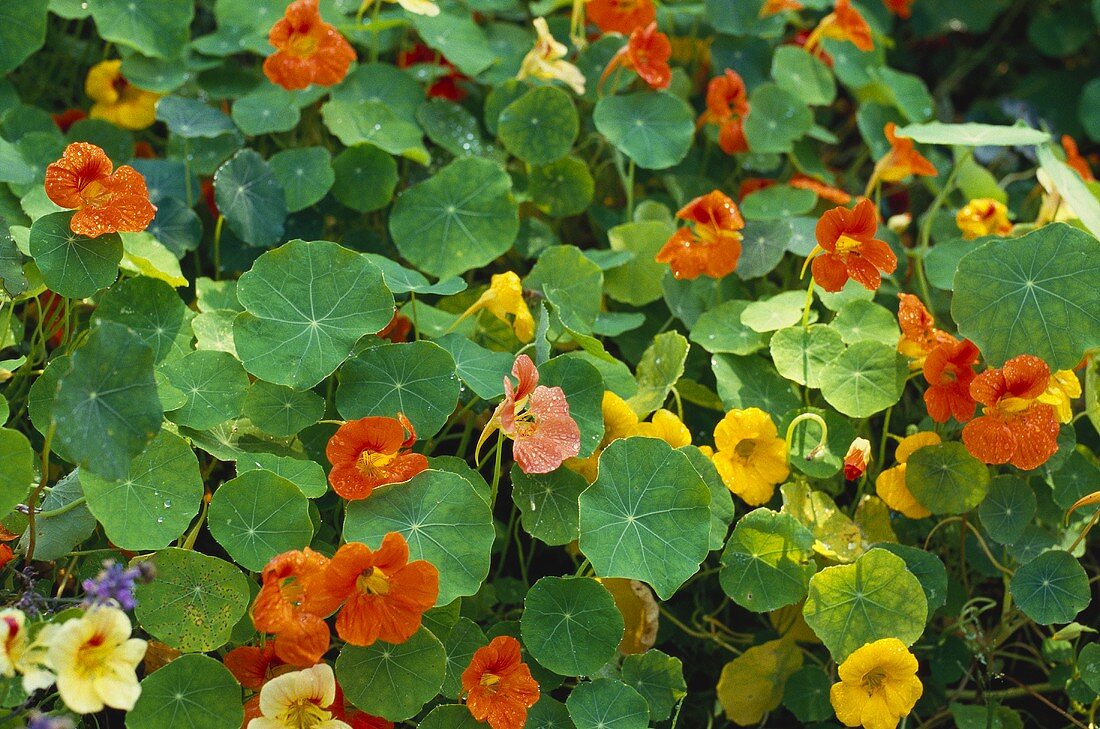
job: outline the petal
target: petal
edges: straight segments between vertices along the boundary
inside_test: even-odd
[[[881,472],[876,479],[875,485],[877,494],[891,509],[899,512],[911,519],[918,519],[928,517],[931,513],[917,501],[908,488],[905,482],[905,465],[903,464]]]
[[[329,481],[336,493],[345,500],[352,501],[364,499],[370,496],[375,486],[380,485],[364,477],[354,465],[339,464],[333,467],[329,474]]]
[[[859,250],[859,255],[865,259],[882,272],[888,274],[893,273],[897,267],[897,257],[891,248],[885,242],[875,239],[865,240]]]
[[[1059,426],[1055,410],[1052,406],[1039,403],[1034,403],[1025,411],[1009,421],[1009,426],[1015,435],[1016,449],[1010,460],[1011,464],[1023,470],[1031,470],[1043,464],[1058,450],[1057,441]]]
[[[1006,387],[1008,393],[1015,397],[1028,398],[1035,398],[1042,394],[1046,389],[1050,379],[1050,370],[1047,364],[1041,359],[1032,355],[1020,355],[1007,361],[1002,369]]]
[[[846,726],[853,727],[860,726],[862,712],[868,698],[866,692],[857,686],[841,681],[833,684],[830,690],[830,701],[838,720]]]
[[[835,207],[822,214],[815,227],[815,236],[818,244],[823,249],[829,252],[834,252],[836,242],[840,236],[848,233],[850,211],[843,207]]]
[[[72,209],[83,207],[85,203],[79,192],[92,182],[101,182],[109,177],[113,167],[104,150],[95,145],[84,142],[74,142],[66,147],[62,158],[47,167],[45,175],[45,191],[50,200],[59,206]]]
[[[971,396],[978,402],[990,407],[995,405],[1008,391],[1003,372],[999,369],[991,369],[977,375],[970,384],[969,388]]]
[[[812,276],[817,285],[829,292],[838,292],[843,288],[848,279],[848,268],[840,257],[833,253],[826,252],[819,255],[811,261]]]
[[[858,283],[869,290],[876,291],[881,284],[881,277],[878,269],[869,261],[857,252],[852,252],[848,257],[846,264],[846,269],[849,276]],[[815,265],[822,257],[814,260]]]
[[[962,432],[963,442],[970,454],[987,464],[1000,464],[1008,462],[1017,450],[1016,437],[1011,429],[999,415],[983,415],[967,423]]]

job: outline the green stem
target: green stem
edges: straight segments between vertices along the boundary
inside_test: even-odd
[[[954,188],[960,169],[970,158],[973,150],[967,149],[953,167],[944,185],[933,200],[921,223],[918,236],[918,244],[914,256],[914,266],[921,290],[921,297],[929,311],[933,311],[930,288],[926,275],[924,265],[924,259],[930,246],[931,229],[937,214],[945,203],[948,196]]]
[[[626,196],[626,223],[633,221],[634,213],[634,195],[635,161],[631,157],[627,169],[626,179],[624,184]]]
[[[220,241],[225,218],[219,213],[215,226],[213,244],[214,280],[220,280]]]
[[[498,434],[495,453],[493,477],[491,485],[491,495],[490,506],[495,505],[501,473],[502,454],[504,437]]]
[[[28,500],[28,544],[25,561],[28,565],[32,561],[36,546],[37,537],[35,519],[36,504],[40,495],[47,485],[49,478],[49,464],[52,440],[56,430],[56,423],[51,421],[44,438],[41,457],[41,472],[39,483],[32,492]]]
[[[64,514],[86,503],[86,497],[82,496],[56,509],[40,512],[36,517],[40,519],[53,518]]]
[[[808,329],[810,312],[813,301],[813,297],[814,281],[812,275],[811,275],[807,289],[802,320],[802,325],[803,329]]]

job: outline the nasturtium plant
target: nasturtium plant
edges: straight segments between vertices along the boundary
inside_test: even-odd
[[[746,726],[957,727],[1091,726],[1100,710],[1100,658],[1094,620],[1100,510],[1100,123],[1096,1],[974,2],[939,0],[0,0],[0,638],[0,723],[13,729],[235,729],[654,729]]]

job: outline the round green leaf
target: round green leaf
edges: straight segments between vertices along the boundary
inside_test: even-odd
[[[412,187],[397,199],[390,218],[390,232],[400,253],[421,271],[443,278],[484,266],[508,250],[519,232],[518,207],[511,193],[511,179],[497,163],[481,158],[464,158],[456,160],[428,179]]]
[[[596,580],[583,577],[545,577],[535,583],[526,595],[521,623],[523,642],[540,665],[558,674],[567,676],[592,675],[613,659],[624,632],[623,617],[610,593]]]
[[[717,392],[727,409],[757,407],[769,413],[780,413],[799,407],[799,399],[794,391],[791,383],[778,375],[773,365],[760,357],[736,357],[729,355],[717,355],[711,358],[711,366],[716,378]]]
[[[651,649],[642,654],[628,655],[623,662],[621,672],[623,682],[632,687],[645,698],[649,707],[651,721],[660,722],[670,717],[673,709],[688,694],[681,660],[656,649]]]
[[[794,224],[791,219],[774,219],[770,220],[749,220],[743,229],[742,252],[738,262],[736,272],[738,277],[744,280],[748,280],[765,276],[778,266],[793,239]]]
[[[5,428],[0,428],[0,514],[7,516],[18,504],[22,502],[35,478],[34,466],[35,454],[27,438],[20,432]]]
[[[486,725],[474,719],[466,705],[449,704],[436,707],[419,723],[418,729],[482,729]]]
[[[80,479],[89,510],[103,526],[108,538],[118,547],[133,551],[157,549],[165,547],[182,534],[199,511],[204,491],[197,458],[187,442],[175,434],[162,430],[143,452],[129,464],[129,471],[123,479],[112,481],[82,470]]]
[[[823,61],[800,48],[791,44],[777,47],[772,58],[772,75],[779,87],[802,99],[808,105],[824,105],[832,103],[836,95],[836,85],[831,70]]]
[[[519,511],[523,528],[534,537],[554,546],[567,544],[579,537],[579,512],[578,502],[580,493],[588,487],[587,481],[577,473],[567,468],[560,468],[546,474],[526,474],[516,464],[511,468],[512,498]]]
[[[266,433],[278,437],[293,436],[322,417],[324,410],[324,400],[314,392],[307,390],[302,391],[279,385],[257,380],[248,391],[243,403],[243,414],[255,425]]]
[[[437,433],[447,421],[458,400],[459,386],[454,360],[446,350],[431,342],[419,341],[371,347],[347,362],[341,370],[340,383],[336,399],[337,408],[341,416],[349,420],[370,416],[395,417],[403,412],[415,428],[419,438],[426,439]]]
[[[313,534],[313,528],[308,511],[308,500],[294,483],[266,470],[247,471],[218,487],[209,505],[208,526],[213,537],[237,563],[252,571],[260,571],[272,557],[289,550],[298,549],[308,545]]]
[[[550,86],[541,86],[530,90],[504,108],[498,117],[497,134],[507,150],[517,157],[533,165],[545,165],[563,158],[570,151],[579,131],[579,119],[572,100],[564,90]]]
[[[1093,642],[1086,645],[1080,651],[1077,664],[1082,680],[1095,692],[1100,693],[1100,643]]]
[[[951,239],[937,242],[924,256],[924,267],[929,283],[938,288],[946,290],[953,290],[953,279],[961,258],[973,250],[986,240],[977,240]]]
[[[469,665],[474,653],[489,642],[480,626],[467,618],[461,617],[447,634],[444,644],[446,655],[446,675],[440,692],[449,698],[459,698],[463,692],[461,681],[461,675]]]
[[[1020,537],[1035,515],[1037,507],[1036,497],[1030,486],[1023,480],[1013,476],[1005,475],[994,478],[989,484],[988,493],[978,509],[982,525],[992,539],[1001,544],[1010,544]]]
[[[203,230],[201,221],[196,213],[179,198],[168,197],[157,201],[157,214],[145,231],[172,252],[177,258],[181,258],[188,252],[196,249],[200,242]]]
[[[980,461],[973,457],[961,442],[947,442],[928,446],[915,451],[908,459],[905,474],[906,485],[918,502],[934,514],[962,514],[974,509],[985,499],[990,480],[988,468]]]
[[[844,344],[840,334],[830,326],[816,324],[806,328],[798,326],[780,329],[773,335],[769,345],[772,357],[779,374],[799,384],[813,388],[820,387],[822,376],[826,365],[838,357],[844,350]]]
[[[722,555],[719,579],[723,590],[739,605],[755,612],[765,612],[798,602],[805,596],[808,583],[816,569],[813,559],[813,534],[791,516],[761,508],[744,515],[732,532]]]
[[[721,303],[717,306],[702,313],[691,328],[690,339],[710,353],[727,353],[739,355],[747,355],[756,352],[767,344],[766,337],[741,323],[741,315],[750,302],[743,300],[732,300]]]
[[[75,469],[56,483],[39,504],[43,512],[53,512],[53,515],[41,514],[35,519],[36,543],[34,554],[36,560],[51,561],[63,558],[79,544],[91,536],[98,523],[85,504],[77,501],[85,499],[79,478],[79,469]],[[0,429],[0,473],[6,466],[11,468],[7,461],[14,454],[4,452],[3,440],[7,431]],[[20,545],[24,549],[29,541],[29,528],[23,535]],[[4,513],[3,508],[0,503],[0,513]],[[22,494],[27,493],[24,486]]]
[[[544,692],[535,706],[529,709],[525,729],[576,729],[569,715],[566,705],[554,699]]]
[[[438,568],[440,577],[438,605],[446,605],[457,597],[474,595],[489,572],[491,546],[496,538],[489,507],[469,482],[460,475],[446,471],[426,470],[407,482],[376,489],[367,500],[351,502],[348,506],[343,535],[346,540],[362,542],[376,549],[388,532],[400,532],[409,544],[410,560],[426,559]]]
[[[551,217],[566,217],[583,213],[592,202],[595,188],[595,184],[586,163],[576,157],[568,156],[546,165],[534,167],[528,173],[528,189],[534,204]]]
[[[819,666],[807,665],[799,669],[787,679],[784,689],[783,706],[790,710],[798,720],[805,723],[825,721],[833,716],[833,710],[830,704],[829,695],[832,682],[827,674]]]
[[[104,40],[135,49],[144,55],[160,58],[178,58],[189,41],[189,29],[194,13],[194,4],[178,0],[148,4],[135,2],[131,0],[94,0],[89,6],[99,34]]]
[[[624,577],[642,580],[650,584],[662,599],[667,599],[694,573],[709,551],[709,488],[684,454],[674,450],[665,441],[649,438],[628,438],[615,441],[600,455],[598,479],[580,495],[580,549],[590,559],[597,574],[602,577]]]
[[[334,197],[344,205],[359,212],[369,212],[383,208],[391,200],[398,181],[397,163],[391,155],[372,145],[364,145],[347,148],[332,162],[335,175]]]
[[[1078,117],[1082,125],[1091,139],[1095,141],[1100,141],[1100,78],[1094,78],[1083,87],[1079,98]]]
[[[431,98],[416,110],[416,117],[430,139],[456,157],[473,156],[489,156],[495,151],[493,145],[486,144],[482,138],[479,124],[475,116],[463,106],[443,98]]]
[[[757,332],[764,333],[774,331],[800,323],[804,308],[804,295],[798,292],[788,291],[766,299],[754,301],[746,306],[740,318],[742,324]],[[816,312],[811,311],[810,322],[816,321],[814,317]]]
[[[341,651],[335,666],[337,678],[346,698],[358,708],[370,714],[396,722],[411,718],[431,699],[439,692],[444,677],[446,658],[444,647],[430,631],[422,627],[406,642],[396,645],[379,641],[368,647],[346,645]]]
[[[880,543],[875,548],[888,551],[904,560],[907,568],[918,580],[924,592],[928,605],[929,614],[946,604],[948,592],[948,575],[943,562],[934,554],[919,548],[893,543]]]
[[[753,153],[784,153],[793,150],[793,142],[809,131],[813,124],[813,116],[802,99],[777,85],[766,83],[755,88],[749,99],[750,111],[744,121],[744,133],[750,149]]]
[[[39,217],[30,227],[30,252],[42,275],[42,280],[49,289],[62,296],[78,299],[85,298],[114,283],[118,275],[118,267],[123,255],[122,239],[116,232],[90,238],[71,232],[70,223],[74,213],[66,211],[53,213]]]
[[[240,686],[227,668],[219,661],[203,655],[184,655],[148,675],[141,683],[141,694],[133,709],[126,716],[126,729],[162,729],[169,720],[172,727],[182,729],[239,729],[244,718]]]
[[[407,117],[399,116],[395,109],[380,101],[369,101],[357,103],[341,99],[335,99],[322,106],[322,116],[327,127],[347,147],[363,144],[371,144],[391,154],[404,156],[421,164],[428,164],[430,157],[422,141],[422,133],[419,127]]]
[[[711,551],[722,548],[735,514],[735,509],[731,492],[725,485],[710,459],[696,446],[688,445],[677,449],[688,457],[690,463],[709,488],[711,499],[708,507],[710,512],[710,526],[709,547]]]
[[[169,413],[167,417],[175,423],[199,430],[205,430],[239,415],[249,386],[249,379],[239,361],[229,353],[217,351],[195,351],[166,365],[162,370],[167,376],[171,385],[181,391],[185,399],[185,404]]]
[[[309,498],[317,498],[324,495],[329,488],[324,468],[315,461],[287,456],[282,456],[266,453],[247,453],[240,456],[237,461],[238,474],[253,470],[262,469],[273,473],[293,483]]]
[[[236,129],[231,119],[218,109],[199,100],[175,96],[167,96],[157,102],[156,115],[157,119],[164,122],[172,133],[186,139],[203,138],[213,139],[224,134],[236,134]]]
[[[268,133],[289,131],[299,124],[300,116],[299,108],[293,102],[293,94],[279,87],[271,86],[262,86],[256,90],[242,96],[232,105],[232,119],[245,135],[254,136]]]
[[[877,341],[861,341],[850,346],[833,361],[824,366],[820,381],[821,391],[827,402],[840,412],[851,417],[868,417],[885,409],[899,400],[908,374],[908,361],[897,352],[895,347]]]
[[[300,389],[312,387],[334,371],[350,354],[355,344],[362,336],[379,331],[391,320],[394,308],[393,297],[383,284],[381,272],[360,255],[331,242],[295,240],[262,255],[239,280],[237,294],[246,311],[234,320],[233,335],[237,350],[246,370],[263,380]]]
[[[463,334],[452,332],[432,341],[447,350],[455,360],[457,375],[476,395],[486,400],[490,400],[503,394],[503,378],[510,372],[514,359],[512,353],[491,351],[476,344]]]
[[[330,152],[321,146],[282,150],[272,156],[268,162],[271,169],[284,191],[287,211],[296,212],[309,207],[320,201],[332,187],[335,179]]]
[[[219,648],[228,641],[234,625],[244,616],[250,597],[247,577],[234,565],[193,550],[170,548],[157,552],[153,558],[157,576],[151,583],[138,585],[135,594],[137,604],[135,615],[141,626],[155,638],[183,652],[207,652]]]
[[[50,410],[57,437],[66,454],[85,471],[110,479],[125,479],[131,459],[139,455],[159,431],[162,423],[162,410],[153,373],[153,351],[124,326],[110,322],[100,322],[91,332],[83,345],[71,355],[71,369],[62,375]]]
[[[576,331],[588,334],[600,313],[603,284],[603,274],[598,265],[587,258],[582,251],[574,246],[556,245],[544,250],[523,283],[524,288],[542,292],[554,307],[563,324]]]
[[[245,149],[238,152],[218,169],[214,176],[215,199],[218,209],[232,232],[248,245],[259,247],[269,247],[279,242],[283,235],[287,209],[285,193],[269,165],[253,150]]]
[[[1064,550],[1050,550],[1039,555],[1019,568],[1013,576],[1010,585],[1011,594],[1016,604],[1024,614],[1041,625],[1070,622],[1090,604],[1091,594],[1088,576],[1077,560]]]
[[[14,70],[45,43],[47,23],[47,2],[27,2],[23,0],[1,0],[0,5],[0,73],[6,74]]]
[[[872,549],[862,555],[852,564],[827,567],[812,577],[803,611],[806,622],[827,647],[836,662],[841,662],[857,648],[881,638],[893,637],[910,646],[923,632],[927,615],[927,601],[918,579],[909,572],[903,559],[884,550]]]
[[[792,187],[784,184],[776,184],[750,194],[742,199],[741,210],[746,220],[769,220],[784,219],[808,213],[816,206],[817,197],[814,191]],[[785,250],[785,245],[776,245],[781,250]]]
[[[570,415],[576,422],[580,430],[581,439],[579,457],[586,457],[595,451],[604,436],[604,424],[602,410],[602,401],[604,390],[603,378],[595,367],[585,361],[575,357],[560,356],[549,360],[539,367],[540,384],[549,387],[560,386],[565,394],[568,402]]]
[[[682,161],[690,148],[695,129],[694,114],[684,101],[668,93],[645,93],[605,96],[598,101],[594,110],[593,119],[598,130],[613,145],[643,169],[666,169]]]
[[[573,689],[566,702],[569,714],[577,729],[644,729],[649,726],[649,707],[644,697],[631,687],[616,679],[600,678],[593,681],[582,682]]]
[[[988,364],[996,368],[1012,357],[1025,353],[1041,357],[1054,370],[1073,368],[1087,351],[1100,345],[1100,287],[1095,286],[1100,272],[1100,241],[1085,232],[1061,223],[1054,223],[1018,238],[993,240],[960,259],[955,276],[952,315],[958,325],[960,335],[971,339],[979,348]]]
[[[870,301],[862,300],[854,300],[842,306],[830,326],[839,333],[845,344],[854,344],[861,341],[876,341],[893,347],[897,344],[900,334],[895,316],[889,310]]]

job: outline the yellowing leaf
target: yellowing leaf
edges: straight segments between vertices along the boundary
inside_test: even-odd
[[[766,714],[779,706],[787,679],[803,665],[803,655],[792,640],[781,638],[750,648],[723,667],[716,689],[719,702],[725,711],[727,718],[739,725],[746,726],[758,724]]]
[[[188,281],[183,275],[178,260],[173,253],[149,233],[122,233],[124,255],[119,265],[123,270],[161,280],[174,287],[182,287],[187,285]]]
[[[815,539],[814,550],[828,559],[843,563],[854,562],[869,546],[859,526],[849,517],[837,508],[833,500],[825,492],[813,491],[804,484],[792,482],[782,485],[783,506],[780,512],[789,514],[812,531]]]
[[[640,581],[623,578],[606,578],[600,581],[611,594],[617,607],[624,618],[625,628],[623,637],[618,647],[619,652],[625,655],[642,654],[654,645],[657,636],[659,613],[658,606],[650,588]]]
[[[898,539],[891,525],[889,509],[881,499],[875,496],[865,495],[859,503],[854,516],[854,521],[861,531],[865,540],[871,543],[877,543],[886,542],[897,543]]]

